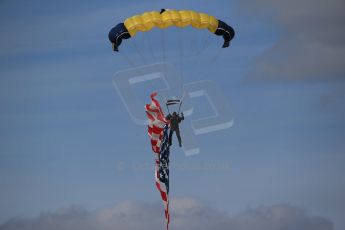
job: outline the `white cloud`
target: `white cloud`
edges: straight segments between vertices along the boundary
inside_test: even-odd
[[[232,216],[224,212],[215,209],[193,199],[187,198],[174,198],[171,202],[171,214],[172,218],[171,229],[180,230],[187,230],[191,229],[206,230],[212,229],[251,230],[332,230],[333,226],[331,222],[323,217],[313,216],[309,215],[305,210],[288,205],[280,205],[259,207],[254,209],[248,209],[238,215]],[[81,207],[75,206],[58,210],[54,212],[47,212],[34,219],[13,219],[8,221],[0,226],[0,230],[43,230],[47,229],[52,230],[112,230],[132,230],[136,229],[147,230],[163,229],[164,224],[163,209],[162,205],[158,204],[146,204],[127,201],[108,209],[106,209],[90,212]]]

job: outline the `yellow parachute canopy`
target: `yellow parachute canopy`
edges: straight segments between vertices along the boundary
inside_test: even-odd
[[[218,20],[214,17],[206,14],[193,11],[189,10],[168,10],[161,14],[156,11],[146,12],[140,15],[136,15],[129,18],[125,20],[124,24],[132,38],[138,31],[145,32],[150,30],[155,27],[163,29],[173,26],[180,27],[184,27],[191,26],[198,29],[207,29],[213,33],[217,30],[218,24]]]
[[[136,15],[126,19],[123,23],[118,24],[110,30],[108,37],[113,46],[113,51],[118,51],[118,48],[122,42],[123,39],[128,39],[136,35],[137,31],[146,32],[151,30],[155,27],[162,29],[174,26],[179,27],[184,27],[191,26],[198,29],[208,29],[210,32],[223,37],[224,41],[223,48],[229,47],[229,42],[233,39],[235,32],[233,28],[224,22],[215,18],[216,17],[210,15],[189,10],[168,10],[162,9],[161,12],[153,11],[144,13],[140,15]]]

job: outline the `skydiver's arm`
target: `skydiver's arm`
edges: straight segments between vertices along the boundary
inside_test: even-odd
[[[183,119],[184,121],[184,116],[182,112],[180,117],[179,115],[179,121],[180,123]]]
[[[166,117],[167,120],[170,120],[171,118],[171,114],[168,114]]]

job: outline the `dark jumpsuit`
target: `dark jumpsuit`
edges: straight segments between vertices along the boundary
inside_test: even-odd
[[[169,139],[169,143],[171,146],[172,142],[172,136],[175,131],[179,144],[180,148],[181,146],[181,139],[179,127],[179,123],[183,120],[184,120],[184,116],[182,112],[180,117],[180,115],[173,115],[169,114],[166,118],[170,121],[170,126]]]

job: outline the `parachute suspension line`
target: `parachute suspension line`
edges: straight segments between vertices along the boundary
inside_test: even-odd
[[[151,40],[149,36],[149,33],[145,33],[147,34],[143,34],[143,35],[145,38],[143,42],[144,43],[146,43],[146,47],[150,48],[149,49],[154,62],[156,62],[158,61],[155,54],[154,50],[151,44]],[[148,82],[149,84],[149,88],[150,92],[153,92],[157,90],[153,82],[153,80],[149,80]],[[142,54],[141,49],[140,50],[137,46],[136,48],[138,52],[139,50],[139,54],[141,54],[141,57],[145,64],[151,63],[146,61],[144,54]],[[143,75],[145,74],[143,73],[142,73]]]
[[[181,106],[183,102],[182,99],[179,105],[178,115],[179,113],[180,115]]]
[[[183,54],[182,39],[181,31],[180,30],[176,30],[178,31],[178,42],[179,58],[179,63],[180,69],[181,79],[183,76]]]
[[[144,37],[147,39],[145,39],[148,46],[150,50],[151,56],[154,62],[156,62],[156,59],[154,51],[151,44],[150,33],[146,33],[148,34]]]
[[[122,51],[118,53],[122,56],[123,56],[127,63],[127,65],[128,63],[130,67],[135,68],[136,66],[136,64],[125,54],[126,53]]]
[[[192,61],[190,65],[194,67],[198,67],[199,63],[200,65],[200,60],[202,56],[201,54],[203,53],[206,48],[210,45],[207,39],[207,34],[206,36],[204,32],[202,36],[201,35],[199,40],[198,38],[198,44],[197,42],[195,49],[196,47],[195,51],[192,55]],[[200,45],[199,43],[200,41],[201,43]]]
[[[147,62],[145,57],[142,52],[142,51],[137,45],[136,41],[135,40],[131,43],[133,43],[133,46],[136,52],[140,57],[143,63],[146,64],[147,64]],[[127,61],[131,66],[133,68],[137,68],[138,65],[135,65],[133,61],[124,53],[122,52],[118,52],[123,55]],[[149,89],[151,92],[155,91],[155,88],[153,83],[152,80],[149,80],[148,82],[149,86],[148,84]],[[142,75],[144,73],[140,71]]]
[[[214,64],[219,58],[223,52],[223,50],[225,49],[222,48],[218,49],[218,50],[214,56],[207,62],[210,64]]]
[[[192,48],[191,53],[192,55],[196,53],[199,41],[197,34],[197,31],[196,30],[192,30],[192,39],[191,43],[192,41],[191,48]],[[192,56],[192,58],[194,57],[196,56]]]
[[[211,38],[204,33],[203,37],[199,39],[201,40],[198,41],[201,41],[201,49],[197,49],[197,52],[195,53],[195,57],[191,66],[195,66],[198,67],[201,65],[208,65],[213,64],[218,57],[222,51],[224,49],[220,49],[217,53],[215,57],[211,59],[212,63],[206,61],[211,58],[207,58],[207,55],[204,55],[205,51],[211,46]],[[197,73],[195,74],[200,74],[200,72],[202,68],[197,68],[197,70],[193,72]],[[205,62],[200,58],[204,56],[206,56],[205,61],[207,62],[203,63]]]
[[[162,29],[161,32],[161,37],[162,51],[162,61],[164,64],[166,60],[165,53],[165,38],[164,29]]]
[[[209,34],[205,34],[203,39],[201,51],[200,49],[199,52],[195,55],[199,56],[205,52],[205,50],[206,50],[210,47],[211,43],[211,40],[209,36],[207,35]]]
[[[197,43],[195,48],[196,48],[194,53],[193,54],[194,57],[198,57],[198,54],[201,53],[206,41],[206,37],[205,33],[202,33],[201,31],[202,37],[201,35],[198,41],[202,42],[199,45],[199,42]]]
[[[166,104],[167,109],[169,114],[170,114],[169,106]],[[165,101],[166,101],[166,100],[165,99]]]
[[[126,60],[126,61],[131,68],[137,68],[138,65],[137,65],[127,56],[125,52],[122,51],[118,53]],[[152,82],[152,80],[149,81],[149,85],[150,89],[149,89],[152,93],[155,89],[155,88]],[[144,76],[145,73],[141,71],[140,70],[141,74],[143,74]]]
[[[141,50],[136,44],[135,39],[132,43],[134,48],[135,49],[137,53],[140,57],[145,65],[146,63],[147,65],[147,62],[143,53]]]
[[[181,39],[181,35],[180,30],[177,30],[177,35],[178,35],[177,39],[178,55],[179,55],[178,58],[178,65],[180,66],[180,70],[182,66],[182,52],[181,48],[182,50]]]
[[[145,39],[142,39],[143,46],[141,47],[144,47],[144,51],[148,50],[147,49],[147,46],[150,49],[151,55],[154,59],[155,62],[155,60],[153,50],[151,46],[150,40],[148,36],[149,36],[149,33],[145,33],[141,35],[145,37]],[[155,92],[157,90],[153,82],[155,80],[148,80],[148,86],[150,93]],[[151,64],[150,59],[150,57],[147,57],[149,61],[147,62],[144,63],[146,64]],[[142,56],[145,58],[144,53]],[[144,75],[145,75],[145,73],[141,73]],[[146,59],[145,60],[146,62]]]
[[[138,65],[133,61],[131,59],[127,54],[126,56],[126,53],[122,51],[120,51],[119,54],[124,57],[124,58],[131,68],[137,68]],[[145,57],[141,54],[141,50],[139,49],[138,48],[134,42],[133,41],[133,46],[136,50],[136,51],[141,57],[145,64],[146,64],[146,62]],[[153,82],[150,79],[149,83],[149,87],[152,89],[149,89],[152,93],[155,89]],[[143,72],[140,74],[144,74]]]
[[[183,100],[185,96],[185,92],[183,88],[183,84],[182,86],[182,92],[183,90],[182,96],[180,100],[179,108],[178,113],[179,114],[180,114],[181,108],[183,101]]]
[[[122,51],[118,53],[124,58],[131,68],[137,68],[138,65],[137,65],[127,56],[125,52]],[[155,89],[155,88],[152,82],[152,80],[150,80],[149,83],[149,88],[151,89],[149,89],[152,93]],[[143,76],[145,73],[141,71],[140,72]]]
[[[161,33],[161,37],[160,35],[161,40],[162,50],[162,62],[164,65],[164,73],[166,74],[167,71],[166,66],[166,60],[165,45],[165,33],[163,28],[161,31],[160,29]]]
[[[184,61],[186,60],[185,55],[185,53],[183,51],[183,38],[182,33],[179,29],[178,31],[178,36],[179,56],[180,62],[181,86],[181,91],[180,98],[182,97],[184,93],[184,89],[183,85],[184,81]],[[179,109],[180,111],[180,108]]]

